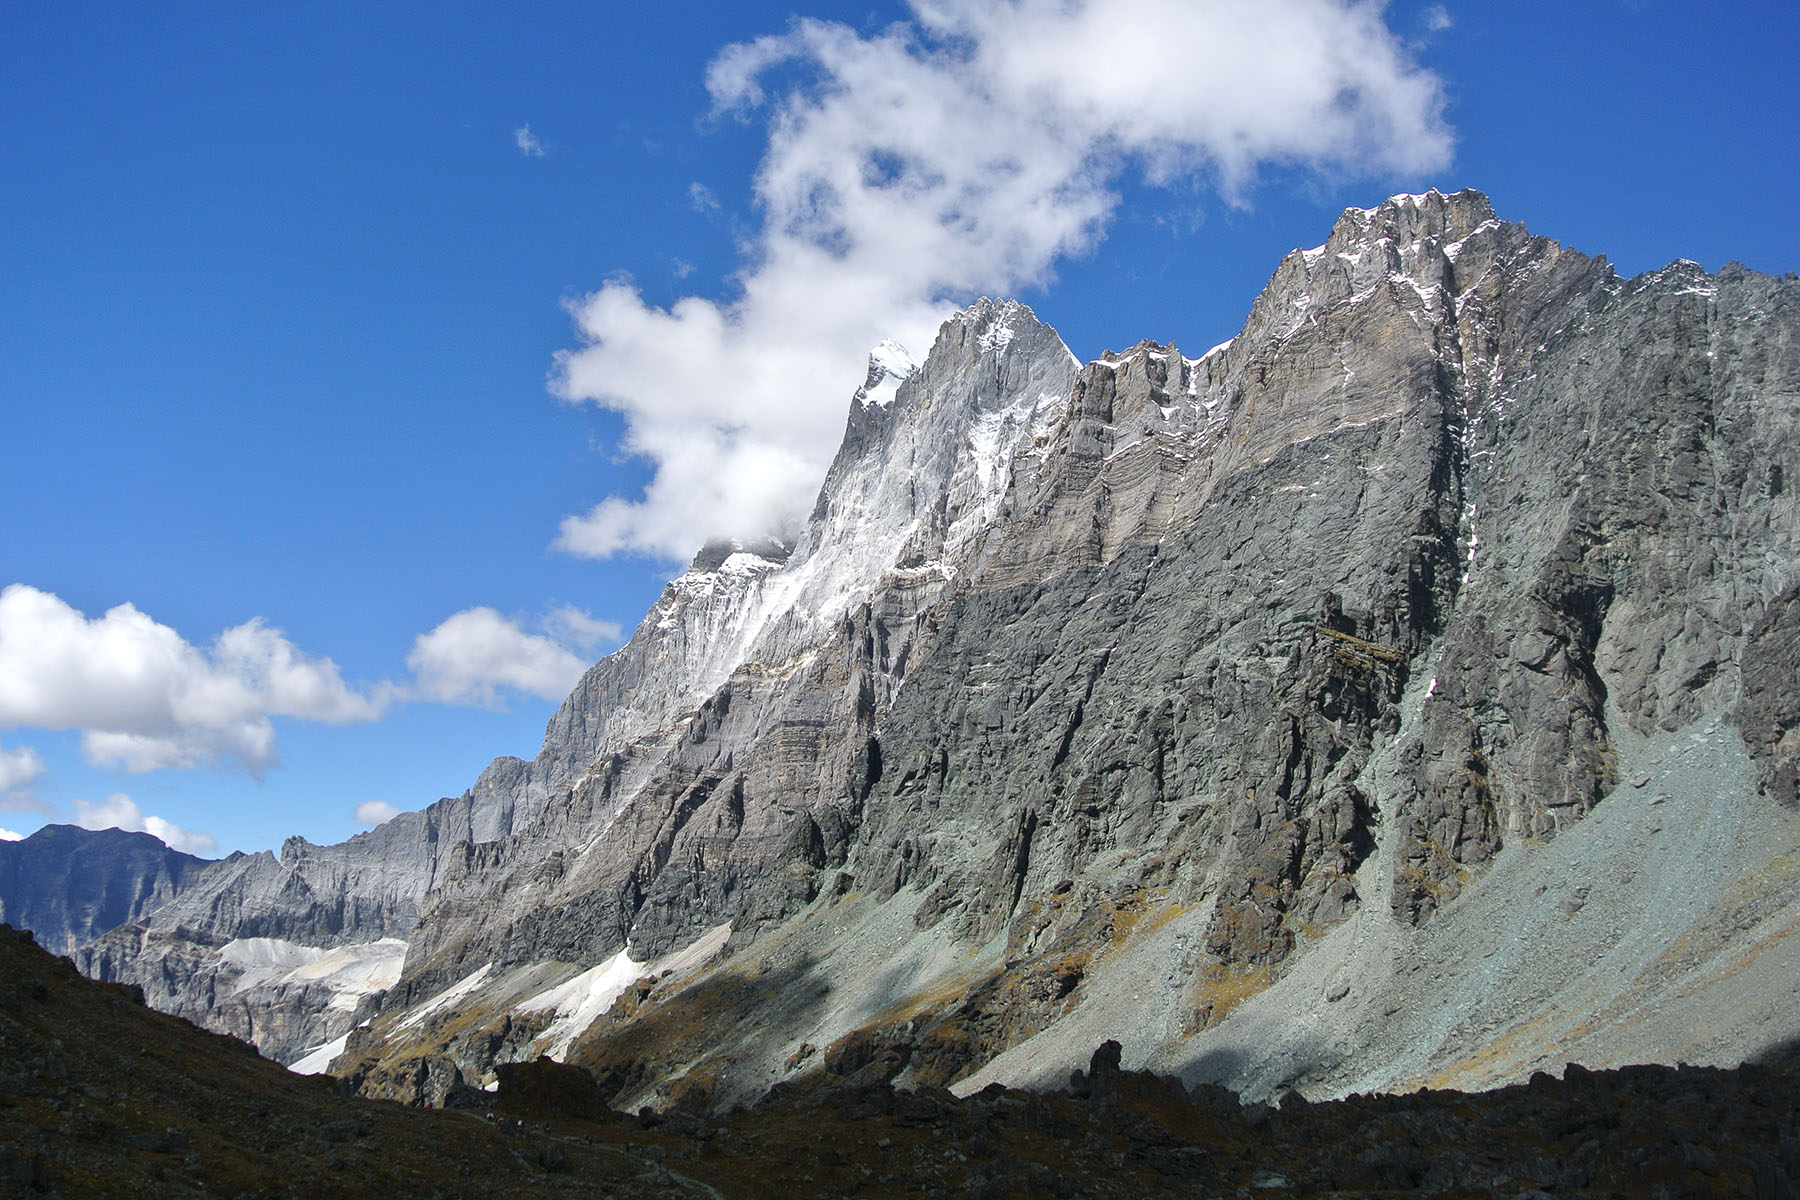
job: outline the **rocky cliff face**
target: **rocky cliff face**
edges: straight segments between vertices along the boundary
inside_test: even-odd
[[[175,851],[151,835],[111,829],[97,832],[69,825],[48,825],[19,842],[0,842],[0,919],[17,927],[33,929],[40,944],[55,953],[66,954],[112,928],[167,904],[187,883],[211,865],[207,860]]]
[[[425,896],[451,859],[480,835],[494,832],[498,805],[484,804],[486,789],[479,783],[468,795],[438,802],[423,813],[407,813],[337,846],[316,846],[299,837],[287,839],[280,854],[236,854],[187,872],[177,886],[90,939],[76,939],[68,948],[82,970],[95,978],[139,984],[153,1006],[253,1042],[269,1056],[289,1063],[350,1029],[365,996],[385,989],[392,979],[358,969],[341,979],[323,979],[315,967],[291,981],[248,966],[271,964],[239,953],[245,941],[274,941],[285,947],[276,958],[295,971],[333,953],[332,962],[348,966],[369,957],[392,962],[394,976]]]
[[[1793,480],[1800,419],[1800,285],[1728,266],[1715,277],[1686,262],[1636,280],[1498,218],[1481,195],[1405,196],[1340,217],[1325,245],[1284,259],[1236,338],[1196,359],[1152,342],[1083,366],[1024,306],[986,300],[952,319],[917,368],[889,347],[874,359],[811,520],[796,545],[711,547],[667,589],[625,648],[594,667],[555,716],[536,760],[497,759],[468,794],[344,844],[257,858],[104,940],[87,968],[140,982],[163,945],[214,963],[226,938],[277,936],[321,946],[406,937],[405,969],[339,1064],[372,1091],[415,1096],[548,1046],[596,1068],[620,1102],[737,1098],[806,1071],[940,1083],[1053,1078],[1114,1035],[1129,1061],[1256,1090],[1503,1082],[1558,1058],[1727,1060],[1799,1031],[1790,1007],[1769,1000],[1793,928],[1800,529]],[[1726,987],[1753,1013],[1699,1047],[1678,1016],[1722,999]],[[205,966],[164,990],[204,1015]]]

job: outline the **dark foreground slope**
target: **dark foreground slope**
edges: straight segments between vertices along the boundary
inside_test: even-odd
[[[11,928],[0,926],[0,1196],[839,1196],[942,1195],[979,1196],[1436,1195],[1473,1196],[1570,1195],[1789,1196],[1800,1169],[1800,1073],[1793,1062],[1734,1070],[1646,1068],[1569,1075],[1474,1096],[1434,1093],[1241,1108],[1229,1092],[1118,1069],[1118,1045],[1104,1046],[1070,1092],[1033,1095],[995,1087],[960,1101],[935,1088],[907,1092],[835,1081],[805,1091],[784,1087],[754,1107],[707,1119],[678,1112],[636,1121],[598,1105],[592,1080],[577,1068],[540,1063],[503,1070],[496,1110],[425,1111],[341,1096],[336,1087],[286,1072],[240,1043],[144,1008],[130,989],[91,982]]]

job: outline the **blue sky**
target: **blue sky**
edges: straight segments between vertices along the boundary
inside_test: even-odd
[[[1508,218],[1638,273],[1680,257],[1781,273],[1799,267],[1800,94],[1790,60],[1800,20],[1789,5],[1392,3],[1378,13],[1332,0],[1242,6],[1118,0],[1089,28],[1060,5],[936,5],[470,5],[10,4],[0,16],[0,406],[8,453],[0,493],[0,827],[26,834],[48,820],[120,818],[201,848],[270,849],[289,833],[337,841],[380,814],[462,791],[494,754],[531,755],[570,673],[614,647],[700,540],[786,521],[833,443],[868,344],[892,333],[921,355],[945,306],[1001,290],[1031,302],[1083,358],[1151,336],[1196,353],[1232,335],[1284,251],[1322,241],[1337,211],[1400,191],[1479,186]],[[868,127],[893,118],[894,176],[821,206],[815,190]],[[961,232],[882,208],[905,185],[925,212],[945,180],[964,189]],[[1321,117],[1307,106],[1320,82],[1356,98]],[[1025,224],[1037,179],[1056,184],[1058,203]],[[1233,49],[1243,36],[1290,59],[1267,63]],[[1019,167],[1013,184],[989,188],[993,161]],[[1249,35],[1232,11],[1262,13]]]

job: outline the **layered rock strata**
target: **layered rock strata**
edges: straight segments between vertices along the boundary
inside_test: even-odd
[[[592,668],[553,719],[536,760],[497,759],[469,793],[346,844],[257,859],[105,938],[84,962],[100,975],[144,980],[147,948],[306,932],[315,942],[407,938],[405,970],[339,1067],[381,1078],[380,1064],[441,1060],[471,1082],[540,1047],[523,1005],[600,963],[661,960],[728,924],[723,953],[614,998],[565,1049],[633,1099],[738,1098],[827,1061],[907,1082],[952,1083],[985,1068],[1028,1077],[1092,1046],[1096,1014],[1137,1027],[1127,1058],[1265,1090],[1305,1073],[1284,1050],[1204,1054],[1285,1003],[1289,1043],[1348,994],[1400,995],[1397,979],[1424,969],[1417,1072],[1430,1073],[1510,1037],[1523,1049],[1469,1078],[1503,1082],[1577,1043],[1531,1030],[1547,1011],[1618,1002],[1655,983],[1703,994],[1716,962],[1663,963],[1680,943],[1760,955],[1792,932],[1796,691],[1800,285],[1729,266],[1714,276],[1687,262],[1635,279],[1497,217],[1479,193],[1432,193],[1344,213],[1323,246],[1284,258],[1237,338],[1197,358],[1149,341],[1084,366],[1022,305],[986,300],[949,320],[917,369],[890,349],[874,361],[810,521],[792,544],[710,547],[660,598],[625,648]],[[1595,861],[1625,862],[1619,839],[1659,834],[1625,802],[1691,731],[1715,758],[1718,795],[1668,797],[1696,831],[1726,824],[1717,893],[1701,883],[1655,927],[1617,917],[1647,958],[1584,1002],[1573,976],[1465,1029],[1448,1018],[1479,971],[1433,941],[1475,893],[1538,887],[1517,908],[1652,885],[1553,884],[1548,850],[1602,805],[1619,806]],[[1372,1077],[1358,1057],[1392,1049],[1347,1033],[1312,1061],[1326,1090]],[[1778,1003],[1716,1050],[1720,1060],[1799,1029]],[[1546,955],[1602,937],[1573,915],[1530,935]],[[1288,983],[1328,960],[1354,966],[1302,1003]],[[1681,1048],[1620,1036],[1614,1062]],[[1710,939],[1735,903],[1756,917]],[[1623,1006],[1608,1029],[1640,1028],[1640,1009]]]

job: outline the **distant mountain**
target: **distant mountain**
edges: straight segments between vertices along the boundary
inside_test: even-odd
[[[110,829],[96,831],[68,825],[51,824],[17,842],[0,842],[0,921],[32,930],[41,944],[59,954],[69,954],[101,934],[167,903],[212,862],[172,849],[151,834]]]
[[[1503,1085],[1567,1063],[1737,1062],[1800,1035],[1793,993],[1800,917],[1800,676],[1800,281],[1680,262],[1635,279],[1497,216],[1483,195],[1407,195],[1341,215],[1323,244],[1283,259],[1237,337],[1194,358],[1154,341],[1084,364],[1024,305],[987,299],[950,318],[922,361],[884,345],[851,400],[843,444],[797,541],[709,547],[662,594],[627,645],[592,668],[550,722],[535,760],[496,759],[468,792],[342,844],[233,859],[78,952],[90,974],[143,984],[152,1002],[343,1074],[366,1093],[432,1103],[541,1052],[589,1066],[619,1106],[724,1106],[806,1079],[952,1086],[1058,1085],[1109,1037],[1125,1063],[1258,1096]]]

